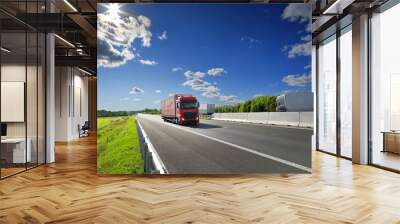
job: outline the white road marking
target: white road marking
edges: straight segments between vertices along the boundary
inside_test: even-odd
[[[161,174],[168,174],[168,172],[165,165],[164,164],[158,154],[151,142],[149,138],[141,124],[139,120],[140,119],[137,119],[138,125],[142,132],[144,138],[147,144],[148,148],[148,150],[152,153],[153,157],[153,160],[158,171],[159,169],[160,173]]]
[[[165,122],[159,122],[162,124],[166,125],[186,131],[199,136],[225,144],[241,150],[272,160],[292,167],[306,171],[311,173],[312,169],[308,167],[277,157],[262,153],[258,151],[245,147],[234,144],[226,141],[209,136],[199,133],[185,127]],[[146,117],[148,115],[142,115],[142,117]],[[161,118],[160,121],[162,121]]]

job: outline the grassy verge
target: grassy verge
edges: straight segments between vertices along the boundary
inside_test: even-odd
[[[98,118],[97,143],[97,171],[101,174],[142,174],[144,169],[143,166],[143,161],[141,156],[138,135],[135,121],[136,121],[135,116],[129,116],[127,117],[116,117]]]

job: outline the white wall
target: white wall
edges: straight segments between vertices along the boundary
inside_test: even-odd
[[[18,113],[22,114],[22,120],[17,122],[5,122],[7,125],[7,137],[12,138],[24,138],[25,134],[29,140],[32,158],[31,162],[36,162],[36,158],[38,158],[40,163],[44,162],[45,139],[44,138],[45,132],[44,128],[45,124],[44,113],[44,82],[43,80],[44,76],[41,66],[36,66],[15,63],[11,64],[2,64],[1,69],[1,82],[23,82],[26,86],[26,107],[24,99],[22,107],[16,108],[7,107],[3,105],[1,109],[3,114],[6,113]],[[2,89],[2,98],[8,98],[6,94],[5,89]],[[25,89],[20,89],[19,94],[25,94]],[[26,121],[24,115],[26,111]],[[13,110],[20,110],[18,111],[11,111]]]
[[[29,138],[30,130],[35,130],[35,136],[36,134],[36,126],[37,120],[36,107],[39,106],[39,108],[44,105],[37,105],[36,80],[31,77],[32,73],[36,77],[36,66],[28,66],[17,64],[3,64],[1,67],[1,82],[22,82],[26,83],[26,72],[28,72],[27,102],[27,107],[28,136]],[[8,126],[7,129],[9,137],[25,137],[25,122],[7,122]],[[9,108],[1,108],[1,110],[6,110]],[[21,109],[24,110],[24,108]]]
[[[56,75],[55,108],[55,141],[67,141],[79,138],[78,125],[83,125],[88,119],[88,78],[76,68],[68,67],[56,67]]]
[[[70,77],[68,74],[69,69],[66,67],[56,67],[55,70],[55,114],[55,141],[68,141],[68,134],[69,130],[68,119],[69,113],[68,108],[69,106],[68,99],[69,101],[68,90],[70,82]]]

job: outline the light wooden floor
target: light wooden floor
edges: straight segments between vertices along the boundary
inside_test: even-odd
[[[373,159],[374,163],[382,166],[391,168],[396,170],[400,170],[400,154],[398,154],[387,152],[375,151],[373,155]]]
[[[2,177],[6,177],[17,173],[25,171],[25,167],[21,168],[23,167],[19,168],[12,167],[10,168],[1,168],[1,173]]]
[[[348,161],[318,152],[313,152],[313,175],[238,176],[216,177],[131,177],[127,176],[99,177],[96,173],[96,146],[94,138],[87,138],[81,141],[57,145],[57,163],[43,166],[4,180],[0,181],[0,223],[39,223],[43,222],[58,223],[375,223],[400,223],[400,175],[372,167],[353,165]]]

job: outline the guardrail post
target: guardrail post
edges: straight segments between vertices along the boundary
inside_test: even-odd
[[[147,143],[145,142],[143,142],[141,146],[141,149],[142,159],[145,161],[146,154],[147,150],[146,151],[147,147]]]
[[[145,162],[144,166],[145,168],[145,173],[149,173],[151,172],[150,161],[152,159],[151,152],[145,152],[146,156],[145,157],[144,163]]]

